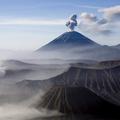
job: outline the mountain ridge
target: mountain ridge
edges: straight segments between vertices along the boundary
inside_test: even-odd
[[[73,31],[71,32],[66,32],[61,35],[53,40],[53,41],[50,42],[44,46],[38,49],[38,51],[43,50],[54,50],[66,48],[72,48],[82,46],[90,46],[94,45],[96,46],[100,46],[99,44],[93,41],[80,33],[76,32],[77,31]]]

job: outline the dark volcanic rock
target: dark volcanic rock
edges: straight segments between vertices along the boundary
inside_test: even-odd
[[[38,51],[45,50],[56,50],[65,49],[78,47],[83,46],[94,46],[92,45],[97,46],[101,46],[83,35],[77,32],[73,31],[74,32],[67,32],[61,35],[54,40],[49,43],[48,44],[44,46],[39,49],[38,50]]]
[[[41,55],[42,53],[45,56],[51,56],[53,58],[63,58],[71,59],[71,57],[75,59],[80,59],[103,60],[113,60],[120,59],[120,54],[119,56],[120,50],[114,47],[103,45],[101,45],[93,41],[80,33],[74,31],[72,32],[67,32],[61,35],[55,39],[44,46],[38,49],[36,52]]]
[[[39,109],[42,107],[50,109],[54,109],[64,113],[73,112],[87,112],[85,111],[95,112],[97,108],[98,111],[102,109],[100,106],[104,106],[113,108],[109,106],[120,106],[120,62],[118,61],[104,61],[99,63],[91,64],[86,64],[88,63],[83,64],[81,63],[71,64],[71,67],[65,72],[61,74],[46,80],[43,80],[41,83],[43,89],[43,86],[46,86],[46,91],[47,91],[42,100],[40,100],[36,103],[36,107]],[[32,81],[35,82],[37,81]]]
[[[41,103],[40,101],[38,105],[37,103],[37,108],[40,109],[40,108],[44,108],[52,110],[58,110],[59,112],[66,113],[79,113],[77,112],[84,113],[97,113],[97,114],[101,112],[105,112],[105,110],[107,110],[111,107],[112,109],[116,107],[98,96],[96,94],[85,88],[79,87],[70,87],[56,86],[52,88],[43,96],[42,101]]]

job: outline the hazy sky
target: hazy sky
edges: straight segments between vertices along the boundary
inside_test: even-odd
[[[119,36],[120,30],[119,31],[120,23],[120,0],[0,0],[0,49],[21,50],[34,50],[47,43],[55,38],[59,35],[67,31],[67,29],[64,24],[71,14],[76,13],[81,24],[80,23],[79,29],[76,30],[80,32],[81,32],[89,37],[94,40],[102,44],[106,44],[110,45],[115,44],[120,44],[120,34]]]

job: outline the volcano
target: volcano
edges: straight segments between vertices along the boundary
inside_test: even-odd
[[[61,35],[46,45],[42,47],[39,49],[38,50],[38,51],[43,50],[47,50],[45,51],[50,50],[57,50],[69,48],[74,48],[84,46],[100,46],[100,45],[90,39],[79,33],[75,31],[71,31],[73,32],[66,32]]]
[[[64,57],[71,59],[71,57],[75,59],[81,59],[104,60],[111,60],[115,59],[116,60],[120,59],[120,54],[119,56],[120,50],[114,47],[109,46],[105,45],[101,45],[88,38],[80,33],[75,31],[71,31],[73,32],[66,32],[61,35],[44,46],[38,49],[37,52],[41,54],[43,52],[44,52],[43,55],[49,56],[55,58],[66,58]]]

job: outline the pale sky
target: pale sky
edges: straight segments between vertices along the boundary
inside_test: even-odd
[[[76,29],[79,32],[81,32],[89,37],[93,40],[101,44],[105,44],[109,45],[120,44],[120,31],[119,29],[120,25],[119,20],[120,22],[120,1],[118,0],[110,1],[112,0],[96,0],[92,1],[88,0],[58,0],[60,1],[54,0],[0,0],[0,49],[15,50],[33,50],[37,49],[41,46],[51,41],[55,38],[68,30],[65,25],[65,23],[69,17],[70,15],[74,13],[78,15],[78,21],[83,21],[80,23],[82,23],[80,27]],[[103,20],[103,19],[107,19],[107,23],[103,24],[97,24]],[[115,21],[112,17],[116,18]],[[93,19],[95,18],[96,20]]]

